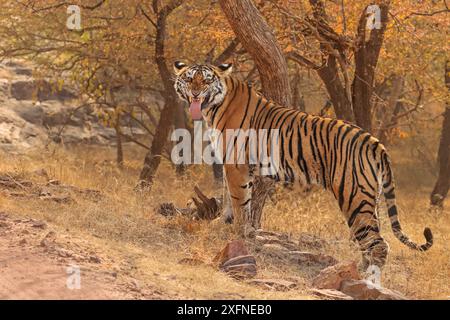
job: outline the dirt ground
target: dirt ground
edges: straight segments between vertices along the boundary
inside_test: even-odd
[[[0,299],[152,299],[171,298],[160,293],[152,292],[149,287],[142,288],[137,280],[131,277],[119,275],[123,270],[121,266],[109,257],[100,258],[94,251],[79,239],[70,235],[53,231],[45,222],[31,219],[17,219],[3,213],[0,217]],[[77,284],[75,268],[79,268],[80,280]],[[101,265],[107,265],[107,269]]]

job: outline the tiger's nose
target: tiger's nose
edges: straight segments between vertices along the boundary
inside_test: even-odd
[[[200,91],[196,90],[192,90],[192,94],[195,98],[196,97],[200,94]]]

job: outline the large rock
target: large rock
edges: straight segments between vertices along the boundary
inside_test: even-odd
[[[74,94],[64,88],[60,90],[56,90],[48,81],[44,80],[37,80],[27,79],[25,80],[16,80],[11,83],[11,96],[17,100],[37,100],[41,101],[52,100],[67,100],[77,98]]]
[[[21,118],[12,110],[5,108],[0,108],[0,148],[6,151],[13,152],[19,150],[24,150],[33,147],[42,147],[44,143],[45,131],[41,128],[30,123]]]
[[[242,279],[251,278],[255,277],[257,273],[256,262],[255,258],[251,255],[249,255],[245,243],[241,240],[235,240],[228,243],[216,256],[213,261],[218,264],[220,270],[237,279]]]
[[[233,258],[240,256],[246,256],[249,254],[248,249],[247,249],[243,240],[234,240],[232,241],[227,243],[225,247],[215,256],[214,261],[216,263],[220,266],[224,264],[227,261]]]
[[[313,279],[312,283],[315,288],[322,289],[329,289],[340,290],[341,284],[344,280],[359,280],[362,279],[357,269],[356,262],[352,261],[350,262],[343,262],[329,267],[324,269]]]
[[[352,297],[357,300],[408,300],[405,296],[398,292],[388,289],[379,286],[368,280],[344,280],[341,284],[340,291],[347,295]]]
[[[5,79],[0,79],[0,102],[4,101],[10,97],[10,88],[9,81]]]

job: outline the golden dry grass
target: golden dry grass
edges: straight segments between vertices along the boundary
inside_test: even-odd
[[[210,169],[203,167],[191,167],[184,178],[177,178],[169,162],[163,162],[151,194],[137,195],[133,191],[143,156],[132,149],[126,151],[127,159],[124,170],[118,170],[113,162],[115,150],[85,147],[66,150],[59,148],[49,151],[22,156],[0,155],[0,173],[12,172],[34,180],[43,179],[32,173],[39,169],[45,169],[52,178],[70,185],[100,190],[106,195],[103,200],[96,203],[78,196],[75,204],[60,204],[39,200],[20,200],[0,194],[0,211],[7,211],[17,215],[43,219],[63,230],[76,234],[101,247],[119,261],[125,260],[133,266],[130,272],[141,281],[150,283],[171,297],[206,299],[248,298],[253,299],[311,299],[310,282],[313,272],[281,261],[259,258],[258,263],[260,277],[294,279],[300,284],[296,289],[286,292],[279,292],[263,289],[233,280],[210,266],[188,266],[177,263],[181,258],[196,257],[209,262],[228,240],[233,238],[232,228],[219,222],[195,222],[183,217],[168,219],[156,214],[155,209],[160,202],[172,201],[183,207],[193,194],[193,187],[197,184],[211,195],[219,193],[220,189],[211,182]],[[450,224],[448,204],[445,210],[439,213],[428,211],[428,198],[432,183],[432,177],[412,159],[399,152],[392,156],[399,186],[397,193],[401,221],[404,229],[411,238],[419,242],[424,241],[422,233],[425,226],[431,227],[435,237],[435,245],[428,253],[417,253],[405,247],[392,234],[384,208],[381,209],[383,233],[391,248],[388,262],[383,271],[382,284],[414,298],[446,299],[450,294],[450,255],[449,246]],[[294,236],[306,231],[330,241],[323,253],[332,255],[339,259],[360,259],[358,248],[350,239],[348,228],[333,198],[324,191],[316,191],[306,195],[286,192],[277,197],[281,200],[267,205],[263,222],[263,229],[290,233]]]

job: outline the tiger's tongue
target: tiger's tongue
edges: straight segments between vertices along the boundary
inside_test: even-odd
[[[200,120],[202,119],[201,106],[201,101],[192,101],[189,108],[190,113],[193,120]]]

